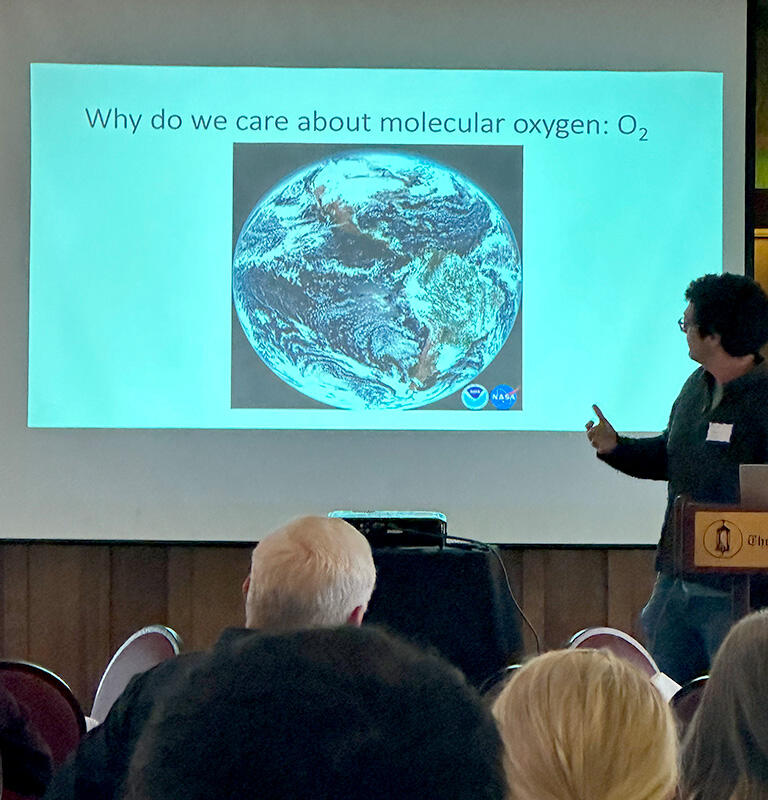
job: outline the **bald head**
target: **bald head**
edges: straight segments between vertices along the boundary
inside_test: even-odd
[[[375,570],[370,546],[365,538],[352,526],[340,519],[315,516],[301,517],[276,530],[263,539],[253,551],[246,596],[246,627],[269,631],[359,623],[370,599],[375,581]]]

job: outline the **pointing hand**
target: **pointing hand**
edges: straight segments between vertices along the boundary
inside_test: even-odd
[[[586,423],[587,436],[592,446],[597,450],[598,454],[606,454],[611,452],[618,444],[618,438],[615,430],[602,413],[600,409],[597,405],[593,405],[592,407],[598,419],[597,425],[591,420]]]

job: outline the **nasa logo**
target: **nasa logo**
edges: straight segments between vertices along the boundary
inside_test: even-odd
[[[491,402],[498,410],[508,410],[517,402],[517,389],[513,389],[509,386],[505,384],[499,384],[491,390],[490,397]]]
[[[481,409],[487,404],[489,395],[487,389],[483,386],[479,384],[470,384],[462,390],[461,397],[462,401],[466,408],[473,410],[477,410]]]

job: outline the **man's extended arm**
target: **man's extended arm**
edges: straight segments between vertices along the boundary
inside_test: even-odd
[[[597,425],[590,421],[585,425],[589,442],[596,450],[599,458],[618,470],[633,477],[660,480],[667,480],[667,431],[656,437],[636,438],[619,436],[597,405],[593,405],[593,409],[598,419]]]
[[[614,468],[632,477],[657,480],[668,480],[667,463],[667,439],[666,431],[661,435],[654,437],[635,438],[619,436],[616,447],[608,453],[602,454],[598,453],[598,457]]]

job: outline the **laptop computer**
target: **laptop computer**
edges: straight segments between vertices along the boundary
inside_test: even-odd
[[[768,464],[742,464],[739,468],[741,505],[746,508],[756,510],[768,510]]]

